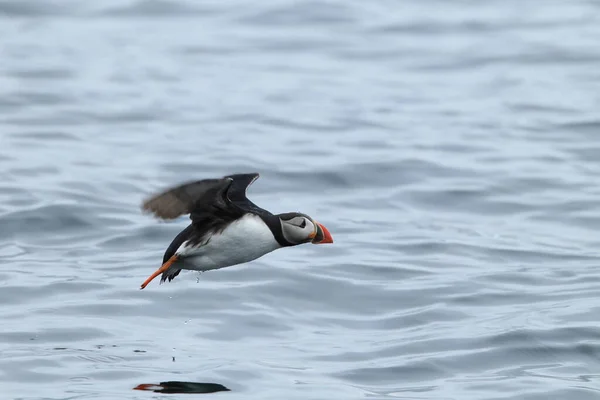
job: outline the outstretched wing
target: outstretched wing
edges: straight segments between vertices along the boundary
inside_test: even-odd
[[[247,174],[239,174],[231,175],[224,177],[232,179],[232,183],[227,191],[227,198],[231,205],[236,207],[240,211],[246,213],[253,213],[261,215],[270,214],[269,212],[257,206],[247,198],[246,194],[248,187],[261,176],[257,173],[249,173]]]
[[[225,207],[224,192],[232,182],[232,179],[223,178],[221,179],[208,179],[185,183],[168,189],[164,191],[154,195],[143,202],[142,207],[143,211],[152,213],[157,217],[163,219],[174,219],[182,215],[190,214],[199,208],[210,208],[217,203]]]
[[[208,179],[184,183],[156,194],[144,201],[142,208],[145,212],[149,212],[162,219],[174,219],[182,215],[189,214],[195,225],[212,219],[229,220],[236,218],[247,212],[265,212],[248,200],[246,196],[246,189],[259,177],[258,173],[228,175],[219,179]]]

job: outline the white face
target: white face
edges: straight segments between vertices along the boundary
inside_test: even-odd
[[[311,241],[314,236],[317,229],[313,222],[309,218],[299,215],[287,220],[281,219],[282,227],[282,232],[285,239],[291,243],[298,244]]]

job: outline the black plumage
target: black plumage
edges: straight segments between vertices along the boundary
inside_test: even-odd
[[[247,188],[259,177],[258,173],[228,175],[219,179],[207,179],[184,183],[157,194],[144,201],[142,207],[143,211],[153,213],[156,217],[166,220],[170,220],[186,214],[190,214],[191,224],[176,236],[166,250],[163,257],[163,264],[169,260],[183,243],[187,241],[192,245],[197,246],[207,242],[210,237],[223,231],[231,223],[249,213],[259,216],[266,224],[272,232],[278,243],[283,247],[295,245],[285,239],[279,218],[286,219],[286,213],[277,216],[259,207],[249,200],[246,195]],[[180,273],[181,269],[172,268],[162,274],[161,282],[170,281]],[[290,213],[290,217],[297,214]]]

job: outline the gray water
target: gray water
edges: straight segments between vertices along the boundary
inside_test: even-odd
[[[2,0],[0,8],[0,399],[387,399],[600,399],[600,235],[600,4],[596,1],[302,1],[74,1]],[[253,201],[272,212],[303,211],[328,227],[336,243],[327,247],[307,245],[277,251],[248,264],[205,273],[183,272],[173,281],[159,286],[157,279],[141,292],[138,285],[160,265],[165,248],[189,220],[161,223],[140,212],[140,201],[155,191],[183,181],[256,171],[262,175],[247,192]]]

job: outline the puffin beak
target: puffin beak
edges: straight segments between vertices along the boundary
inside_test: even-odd
[[[147,278],[145,282],[143,282],[140,288],[140,290],[145,288],[152,280],[162,273],[168,270],[169,268],[178,258],[176,255],[174,255],[167,261],[157,270],[149,277]]]
[[[315,244],[328,244],[333,243],[333,240],[331,235],[327,228],[323,225],[319,223],[315,223],[316,228],[317,228],[312,239],[312,243]]]

